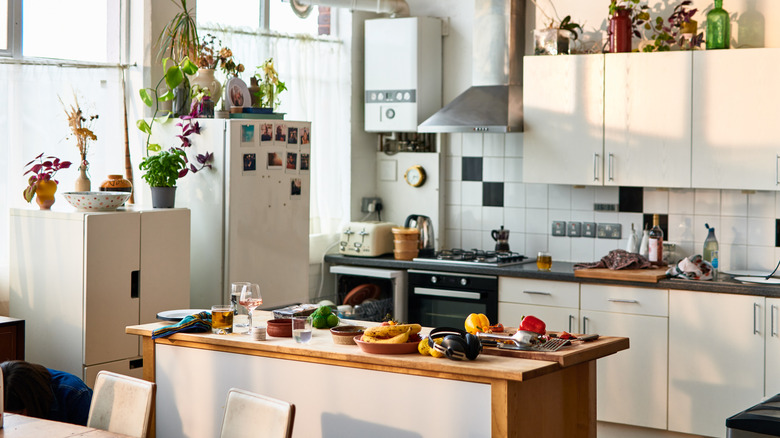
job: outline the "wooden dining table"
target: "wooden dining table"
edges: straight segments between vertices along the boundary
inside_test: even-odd
[[[40,437],[53,438],[76,437],[101,438],[127,438],[129,436],[83,426],[31,417],[18,414],[6,413],[3,413],[3,427],[0,431],[0,437],[12,438],[21,437]]]

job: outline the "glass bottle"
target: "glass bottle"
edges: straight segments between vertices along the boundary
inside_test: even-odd
[[[648,255],[648,259],[651,263],[661,265],[663,258],[663,232],[659,225],[659,215],[655,214],[653,216],[653,228],[649,231]]]
[[[705,223],[705,226],[708,230],[708,235],[704,243],[702,256],[704,260],[711,263],[713,268],[713,279],[717,279],[719,249],[718,242],[715,235],[715,228]]]
[[[706,50],[717,49],[726,49],[730,48],[730,20],[728,12],[722,8],[723,0],[715,0],[714,7],[707,15],[706,46]]]
[[[609,20],[609,49],[610,53],[620,53],[631,52],[632,48],[632,27],[630,14],[630,10],[618,8]]]

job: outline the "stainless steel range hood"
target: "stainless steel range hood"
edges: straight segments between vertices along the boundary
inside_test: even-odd
[[[523,127],[522,106],[522,64],[524,45],[524,0],[477,0],[475,4],[475,14],[473,26],[472,86],[418,126],[418,131],[447,133],[462,132],[521,132]]]

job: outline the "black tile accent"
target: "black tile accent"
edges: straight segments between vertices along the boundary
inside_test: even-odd
[[[776,247],[780,247],[780,219],[776,219],[776,236],[775,245]]]
[[[502,207],[504,206],[504,182],[483,182],[483,206]]]
[[[462,157],[462,181],[483,181],[483,157]]]
[[[664,241],[668,241],[668,214],[659,214],[659,225],[663,232]],[[639,230],[640,236],[641,237],[642,230],[644,230],[645,228],[649,230],[653,227],[653,213],[644,213],[643,216],[643,225],[641,230]]]
[[[619,205],[618,212],[628,212],[643,213],[643,188],[637,187],[619,187]]]

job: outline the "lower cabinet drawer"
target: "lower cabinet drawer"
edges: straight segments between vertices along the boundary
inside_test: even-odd
[[[590,284],[582,284],[581,289],[581,310],[589,310],[655,316],[668,316],[669,293],[667,289],[660,289],[633,287],[621,287]]]
[[[579,307],[579,301],[580,287],[579,283],[573,282],[552,281],[505,277],[499,277],[499,301],[523,304],[539,305],[561,307]]]
[[[132,377],[143,378],[143,360],[140,356],[136,358],[128,359],[90,366],[85,366],[84,369],[82,378],[89,388],[94,388],[94,385],[98,372],[105,370]]]

